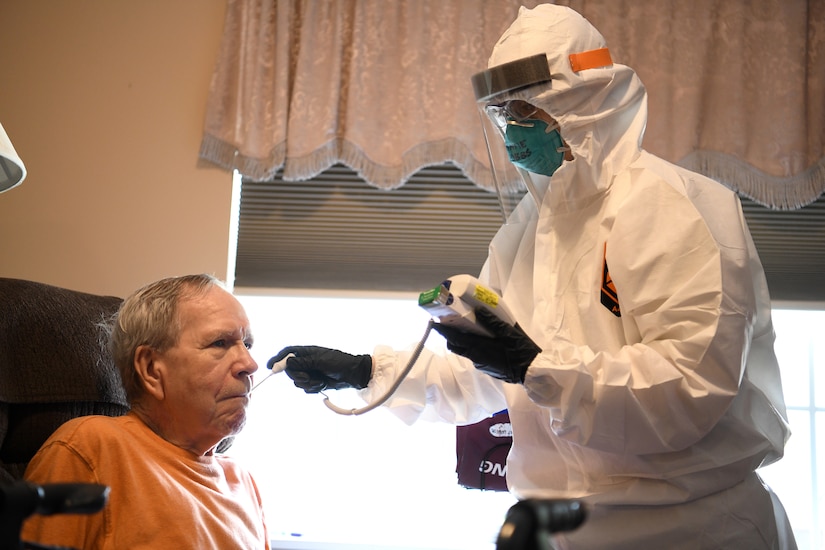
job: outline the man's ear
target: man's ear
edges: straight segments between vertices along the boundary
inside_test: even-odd
[[[162,400],[165,396],[165,386],[163,376],[163,370],[158,363],[156,350],[146,345],[142,345],[137,348],[134,358],[134,367],[145,388],[146,393],[158,400]]]

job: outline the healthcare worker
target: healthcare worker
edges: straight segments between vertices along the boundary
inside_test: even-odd
[[[504,408],[509,410],[514,439],[507,466],[508,488],[519,498],[576,498],[585,501],[590,512],[582,527],[556,537],[560,549],[796,549],[783,506],[754,470],[779,459],[789,434],[778,368],[765,277],[735,194],[718,183],[667,162],[640,149],[647,116],[647,93],[634,71],[613,61],[602,35],[573,9],[550,4],[522,10],[496,44],[486,70],[473,78],[476,95],[491,124],[488,146],[505,146],[530,190],[492,241],[479,279],[499,292],[519,323],[513,327],[479,311],[479,321],[494,333],[492,339],[436,324],[452,352],[442,356],[425,349],[387,406],[408,423],[424,417],[469,424]],[[371,357],[312,346],[289,346],[271,359],[272,363],[291,353],[286,372],[307,393],[354,386],[368,402],[392,385],[410,354],[378,345]]]

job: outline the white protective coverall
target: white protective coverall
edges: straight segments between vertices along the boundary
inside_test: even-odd
[[[592,512],[579,530],[558,537],[561,548],[767,549],[796,547],[781,503],[753,472],[781,457],[789,434],[773,340],[769,298],[764,274],[735,193],[712,180],[669,163],[640,149],[647,116],[647,92],[633,70],[620,64],[573,72],[567,55],[606,47],[603,36],[576,12],[561,6],[541,5],[532,10],[524,8],[494,48],[489,67],[545,52],[553,82],[518,91],[511,97],[528,101],[555,118],[575,160],[564,162],[551,178],[533,177],[542,196],[527,196],[492,241],[480,279],[500,292],[522,328],[543,350],[530,365],[523,385],[506,384],[476,370],[468,359],[426,351],[387,406],[408,423],[423,418],[469,424],[506,407],[509,411],[514,439],[507,466],[508,487],[519,498],[583,498]],[[368,401],[384,392],[405,364],[409,353],[377,346],[372,382],[362,393]],[[616,303],[601,299],[603,287],[615,288]]]

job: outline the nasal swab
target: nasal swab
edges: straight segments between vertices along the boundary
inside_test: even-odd
[[[265,381],[274,375],[279,373],[286,369],[287,365],[287,360],[295,355],[291,353],[285,357],[271,366],[271,371],[268,375],[252,386],[249,392],[250,393],[263,383]]]

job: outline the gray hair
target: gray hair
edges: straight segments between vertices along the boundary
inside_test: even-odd
[[[172,347],[177,343],[181,328],[178,316],[179,303],[184,299],[201,296],[214,287],[224,288],[223,283],[212,275],[204,274],[197,274],[162,279],[144,286],[126,298],[109,324],[109,344],[115,365],[119,371],[128,401],[133,404],[144,394],[144,387],[134,365],[135,355],[138,347],[145,345],[162,352]]]

